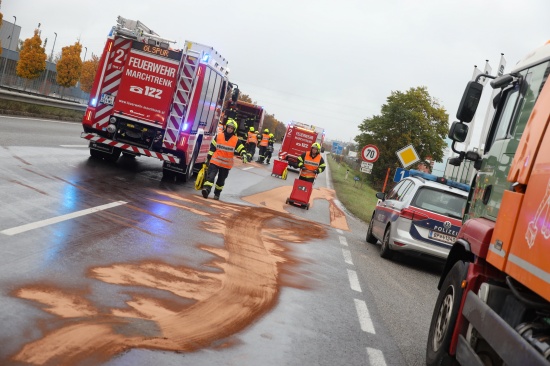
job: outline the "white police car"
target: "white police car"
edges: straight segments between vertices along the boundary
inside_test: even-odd
[[[382,258],[390,259],[395,251],[412,254],[419,254],[446,259],[451,248],[461,227],[468,194],[470,186],[430,174],[410,169],[410,176],[400,181],[387,195],[379,191],[376,195],[379,201],[374,210],[367,232],[366,241],[373,244],[380,240],[382,244],[380,254]]]

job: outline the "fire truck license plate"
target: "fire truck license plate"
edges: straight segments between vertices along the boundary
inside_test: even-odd
[[[429,233],[429,237],[433,239],[447,243],[453,244],[455,241],[455,237],[437,232],[431,231]]]
[[[102,94],[100,102],[103,104],[114,105],[114,96],[112,95],[106,94]]]

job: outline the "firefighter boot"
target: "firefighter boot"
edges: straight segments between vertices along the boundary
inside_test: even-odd
[[[219,200],[219,195],[215,195],[214,198],[214,200]]]
[[[221,190],[215,189],[214,192],[214,200],[219,200],[220,194],[221,194]]]
[[[210,194],[210,189],[206,188],[203,188],[202,191],[202,195],[204,198],[208,198],[209,192]]]

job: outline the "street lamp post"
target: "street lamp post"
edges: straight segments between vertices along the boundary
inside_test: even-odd
[[[87,47],[83,47],[85,48],[84,60],[82,61],[85,62],[86,58],[87,51]]]
[[[14,23],[12,27],[12,31],[10,37],[9,43],[8,50],[11,50],[11,44],[13,36],[14,29],[16,24],[16,16],[12,16],[14,17]],[[0,80],[0,84],[2,84],[6,69],[7,61],[8,61],[7,56],[4,61],[4,65],[1,79]]]
[[[46,61],[46,72],[43,85],[43,93],[46,94],[46,84],[49,71],[48,66]],[[50,56],[50,62],[53,62],[53,55],[55,47],[55,45],[57,37],[57,33],[55,32],[54,31],[55,36],[54,41],[52,48],[52,50]]]

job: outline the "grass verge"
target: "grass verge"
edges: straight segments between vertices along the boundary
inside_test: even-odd
[[[333,185],[339,200],[353,215],[365,222],[369,222],[377,200],[375,196],[376,191],[363,181],[354,181],[354,177],[361,177],[364,173],[354,169],[345,163],[338,163],[330,154],[326,157],[329,165]],[[347,180],[346,177],[346,171],[349,170]]]
[[[0,99],[0,114],[8,115],[12,115],[50,119],[80,122],[84,115],[84,111],[78,111],[56,107],[44,106],[29,103]]]

